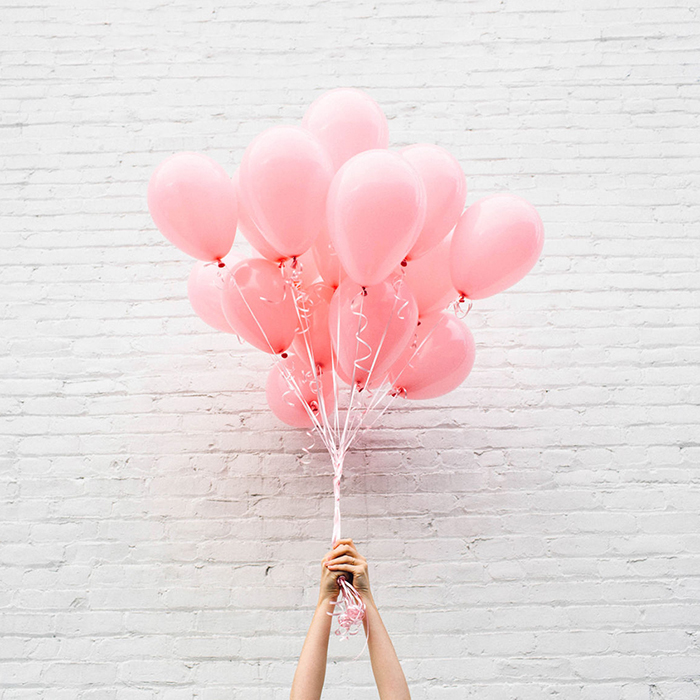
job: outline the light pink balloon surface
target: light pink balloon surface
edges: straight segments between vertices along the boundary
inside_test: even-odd
[[[328,234],[327,227],[324,226],[311,249],[319,272],[324,281],[332,287],[337,288],[341,282],[347,275],[343,269],[337,254],[331,242]]]
[[[452,284],[450,274],[450,262],[451,236],[448,236],[418,259],[410,260],[404,268],[404,279],[415,296],[420,316],[443,310],[451,301],[455,301],[459,295]]]
[[[263,258],[251,258],[241,262],[231,269],[225,283],[222,298],[222,307],[226,319],[237,334],[256,347],[268,353],[281,353],[291,345],[297,328],[297,317],[292,294],[277,265]]]
[[[157,166],[149,181],[147,196],[149,210],[154,222],[163,235],[185,253],[203,261],[212,261],[220,259],[228,253],[235,237],[237,221],[237,208],[235,191],[228,175],[222,166],[212,159],[199,153],[183,152],[171,156]]]
[[[400,389],[408,399],[430,399],[449,393],[464,381],[473,367],[475,355],[475,346],[472,334],[466,326],[451,314],[443,312],[429,315],[422,318],[416,332],[416,337],[390,370],[390,380],[395,388]]]
[[[193,267],[190,274],[187,287],[189,299],[193,309],[202,320],[210,326],[218,330],[229,333],[235,333],[226,319],[221,305],[224,282],[224,268],[219,268],[217,263],[206,263],[198,260]]]
[[[262,235],[273,249],[288,257],[299,256],[309,248],[317,236],[324,222],[326,197],[334,171],[330,157],[319,141],[308,130],[294,126],[277,126],[262,132],[250,144],[244,153],[240,169],[240,185],[248,212]]]
[[[329,320],[329,331],[339,367],[344,377],[351,378],[361,387],[365,386],[368,380],[380,380],[410,342],[418,319],[418,309],[414,298],[407,285],[400,280],[387,281],[367,287],[365,296],[361,286],[348,278],[337,289],[331,301]]]
[[[338,88],[325,93],[315,100],[308,109],[303,119],[303,126],[316,136],[326,148],[332,159],[336,171],[350,158],[363,151],[379,148],[387,148],[389,141],[389,135],[387,119],[379,105],[368,95],[360,90],[349,88]]]
[[[332,350],[328,319],[331,300],[335,289],[322,283],[318,283],[311,286],[306,293],[307,297],[305,304],[308,314],[308,327],[304,332],[298,331],[291,348],[296,355],[310,366],[311,362],[310,352],[315,364],[325,370],[332,370]]]
[[[275,416],[288,425],[301,428],[312,427],[314,423],[309,413],[309,409],[321,417],[323,407],[328,415],[335,405],[332,379],[326,373],[316,378],[311,370],[293,354],[276,364],[269,373],[266,385],[266,394],[268,403]],[[319,394],[319,384],[321,385],[323,400],[322,405]]]
[[[510,287],[524,277],[532,268],[537,261],[543,248],[544,236],[543,223],[535,208],[523,198],[510,194],[496,194],[478,200],[465,211],[454,231],[451,252],[451,270],[452,282],[459,293],[472,300],[489,297]]]
[[[445,238],[457,223],[464,208],[467,192],[466,180],[460,164],[452,154],[439,146],[427,144],[417,144],[401,150],[401,154],[419,173],[426,189],[426,217],[420,235],[407,256],[409,260],[419,258]]]
[[[327,207],[329,236],[343,267],[354,281],[364,286],[375,285],[384,280],[405,257],[417,239],[425,219],[426,209],[426,194],[421,178],[413,167],[399,155],[385,150],[374,150],[361,153],[350,159],[337,173],[330,188]]]
[[[269,244],[252,219],[249,212],[249,208],[244,195],[240,187],[240,169],[237,169],[232,177],[232,180],[236,193],[238,205],[238,229],[251,246],[262,256],[274,262],[278,262],[287,258],[276,250]]]
[[[319,273],[312,250],[310,248],[298,258],[298,263],[301,267],[301,271],[300,278],[303,285],[309,287],[319,280]]]

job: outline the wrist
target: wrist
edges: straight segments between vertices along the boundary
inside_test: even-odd
[[[318,599],[317,604],[317,608],[329,606],[336,601],[338,595],[338,591],[332,593],[326,592],[321,592]]]

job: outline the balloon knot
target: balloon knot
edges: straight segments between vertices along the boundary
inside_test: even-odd
[[[280,354],[283,359],[287,359],[288,357],[288,353],[284,352]]]
[[[225,267],[225,263],[220,259],[217,259],[218,265],[219,268],[223,268]]]
[[[406,267],[408,263],[407,259],[405,258],[400,262],[401,267]]]
[[[362,290],[361,292],[362,296],[367,296],[367,288],[364,286],[362,286]]]

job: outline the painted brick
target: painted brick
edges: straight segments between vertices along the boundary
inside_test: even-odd
[[[502,295],[478,302],[467,320],[477,338],[477,364],[462,388],[438,400],[395,405],[349,455],[343,487],[344,532],[354,537],[369,559],[375,591],[416,699],[696,700],[700,695],[700,476],[700,282],[697,11],[688,0],[535,0],[295,2],[234,0],[221,6],[178,0],[97,4],[7,1],[1,11],[3,113],[0,119],[0,635],[1,700],[263,700],[286,698],[315,597],[319,562],[329,545],[332,510],[330,463],[317,444],[306,460],[307,435],[280,425],[265,406],[264,385],[269,359],[197,320],[185,297],[191,262],[157,233],[146,210],[146,183],[156,163],[177,150],[205,151],[233,173],[250,138],[268,126],[299,121],[309,103],[327,89],[348,84],[367,90],[386,110],[394,147],[422,141],[442,144],[460,160],[468,177],[469,203],[493,191],[510,190],[530,199],[543,215],[547,238],[542,259],[526,279]],[[331,640],[325,698],[377,697],[361,639],[344,646]]]

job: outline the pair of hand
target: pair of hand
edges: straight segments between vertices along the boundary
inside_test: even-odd
[[[367,560],[357,551],[352,539],[341,539],[330,552],[326,554],[322,560],[322,569],[320,589],[320,600],[333,600],[337,597],[338,591],[337,579],[341,576],[345,577],[365,599],[371,599]]]

